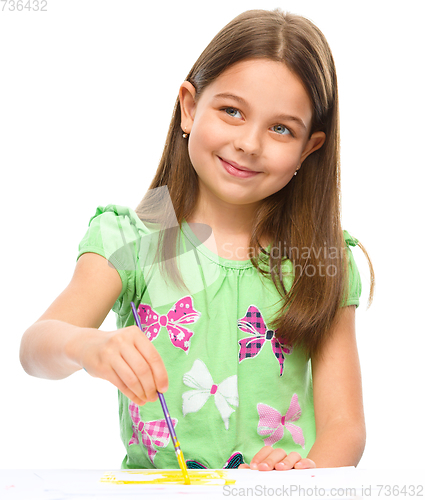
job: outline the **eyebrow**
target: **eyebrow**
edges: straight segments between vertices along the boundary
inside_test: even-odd
[[[301,118],[295,116],[284,114],[280,114],[276,116],[276,118],[283,121],[292,121],[296,123],[304,129],[306,130],[307,128]],[[242,97],[229,93],[219,93],[214,96],[214,99],[227,98],[231,99],[244,105],[247,106],[248,104]]]

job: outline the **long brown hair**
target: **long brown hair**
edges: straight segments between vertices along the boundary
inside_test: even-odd
[[[196,89],[196,99],[221,73],[232,65],[247,59],[263,58],[284,63],[303,83],[312,103],[313,116],[310,134],[320,130],[326,133],[326,140],[322,147],[306,157],[297,175],[282,189],[264,200],[253,221],[250,248],[256,249],[251,261],[258,271],[272,279],[282,299],[280,312],[271,325],[276,331],[276,336],[283,342],[303,347],[308,355],[317,352],[325,339],[348,292],[348,263],[340,218],[340,146],[337,80],[334,61],[326,39],[318,28],[306,18],[276,9],[272,11],[260,10],[247,11],[236,17],[219,32],[201,54],[186,78]],[[187,140],[182,137],[180,103],[177,99],[166,142],[157,172],[149,189],[167,185],[179,226],[193,215],[198,196],[198,178],[189,158]],[[185,287],[178,269],[170,264],[170,249],[175,249],[180,230],[178,226],[163,233],[160,252],[167,273],[178,287]],[[294,279],[290,290],[285,289],[282,260],[288,259],[292,262]],[[151,218],[154,211],[145,198],[135,210],[142,221]],[[272,248],[281,250],[268,253],[258,242],[273,234]],[[368,261],[371,275],[369,305],[373,295],[374,274],[370,259],[361,245]],[[268,271],[260,264],[265,259],[268,263]],[[331,253],[331,248],[345,250]]]

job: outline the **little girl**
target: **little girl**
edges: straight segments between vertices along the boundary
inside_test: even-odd
[[[180,89],[160,165],[148,192],[136,210],[112,205],[98,208],[81,243],[75,273],[69,285],[34,325],[25,332],[21,346],[21,364],[30,375],[58,380],[84,368],[89,375],[106,379],[118,388],[121,436],[127,452],[122,468],[177,468],[177,461],[156,391],[163,392],[189,467],[210,468],[237,467],[264,470],[357,465],[364,449],[365,433],[360,373],[354,324],[361,288],[359,274],[349,247],[360,243],[341,228],[339,202],[339,131],[337,81],[332,55],[323,34],[307,19],[279,11],[253,10],[239,15],[218,33],[198,59]],[[98,330],[112,307],[117,316],[117,331]],[[135,326],[130,303],[135,303],[144,331]]]

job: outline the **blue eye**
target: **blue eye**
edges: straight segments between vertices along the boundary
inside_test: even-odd
[[[282,125],[277,125],[272,127],[272,130],[277,133],[281,135],[292,135],[289,129]]]
[[[228,115],[233,117],[237,117],[237,114],[241,115],[240,114],[240,113],[236,108],[230,107],[226,107],[228,108],[224,108],[224,110]]]

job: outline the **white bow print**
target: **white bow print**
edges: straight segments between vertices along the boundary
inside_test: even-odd
[[[211,395],[214,395],[215,404],[224,422],[227,431],[229,427],[229,421],[230,415],[235,411],[229,405],[238,406],[237,375],[230,376],[216,386],[205,363],[198,359],[194,363],[190,371],[183,375],[183,383],[187,386],[197,390],[192,391],[188,391],[182,394],[183,402],[183,415],[185,416],[189,413],[197,412],[203,407]]]

